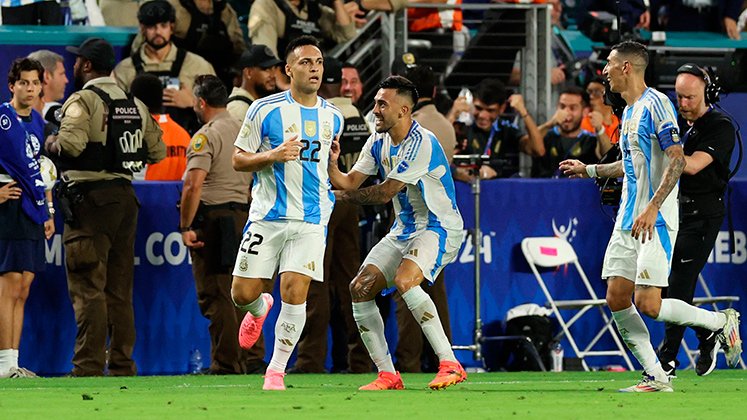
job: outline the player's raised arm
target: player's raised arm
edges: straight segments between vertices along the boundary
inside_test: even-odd
[[[333,142],[330,149],[330,156],[328,166],[328,173],[333,187],[342,190],[356,190],[369,176],[353,169],[346,173],[341,172],[338,165],[338,160],[340,153],[340,149],[339,138]]]
[[[358,190],[342,191],[335,191],[335,196],[336,200],[362,205],[371,205],[387,203],[406,186],[403,182],[388,177],[385,182],[372,186]]]

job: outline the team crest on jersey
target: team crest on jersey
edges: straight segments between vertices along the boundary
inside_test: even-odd
[[[680,137],[676,128],[672,128],[670,131],[671,136],[672,140],[674,143],[678,143],[681,141]]]
[[[7,131],[10,127],[11,127],[12,123],[10,119],[7,115],[2,115],[0,118],[0,128]]]
[[[397,167],[397,173],[402,173],[408,169],[409,168],[409,164],[405,161],[402,161]]]
[[[329,122],[325,120],[322,124],[321,135],[323,140],[329,141],[332,137],[332,130]]]
[[[239,269],[243,271],[247,270],[248,266],[248,261],[246,257],[242,257],[239,264]]]
[[[250,129],[248,125],[242,125],[242,127],[239,134],[239,137],[244,138],[245,138],[248,136],[249,132]]]
[[[313,137],[316,136],[317,129],[315,121],[305,121],[304,126],[304,134],[309,137]]]
[[[203,134],[197,134],[194,139],[192,146],[193,151],[198,152],[200,152],[204,147],[207,142],[207,137]]]

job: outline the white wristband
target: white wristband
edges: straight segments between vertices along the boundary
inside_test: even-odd
[[[587,165],[585,169],[587,174],[590,178],[597,178],[597,165],[593,164],[589,165]]]

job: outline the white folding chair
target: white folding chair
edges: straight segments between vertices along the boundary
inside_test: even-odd
[[[572,245],[565,240],[555,237],[534,237],[523,239],[521,245],[523,253],[537,281],[547,300],[547,305],[551,308],[559,323],[562,331],[554,338],[558,339],[563,336],[567,338],[573,350],[580,359],[585,370],[590,370],[584,358],[592,356],[619,356],[623,358],[629,370],[635,370],[622,343],[612,325],[612,321],[605,311],[606,301],[598,298],[580,264]],[[558,300],[554,299],[537,267],[553,268],[568,264],[574,265],[588,293],[588,298],[571,300]],[[603,326],[589,343],[581,349],[570,331],[573,324],[592,308],[598,309],[603,321]],[[605,333],[609,333],[618,349],[604,350],[592,350]],[[570,310],[575,312],[567,321],[560,311],[570,314]]]
[[[698,278],[698,284],[703,292],[703,296],[694,297],[693,301],[693,305],[697,306],[706,305],[711,305],[714,311],[718,311],[719,307],[718,304],[723,304],[730,308],[736,302],[740,300],[740,296],[714,296],[710,290],[710,289],[701,273]],[[696,364],[695,356],[699,355],[699,350],[693,350],[688,347],[685,337],[683,337],[681,344],[688,359],[689,365],[684,367],[686,369],[691,367],[694,368]],[[744,360],[740,357],[739,364],[742,369],[747,369]],[[723,350],[719,349],[719,353],[723,353]]]

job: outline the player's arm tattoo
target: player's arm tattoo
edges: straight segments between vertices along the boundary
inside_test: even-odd
[[[669,146],[665,151],[666,155],[669,157],[669,163],[664,173],[662,180],[651,201],[657,208],[661,208],[662,204],[669,195],[677,183],[686,165],[683,149],[680,145]]]
[[[622,161],[617,161],[607,164],[600,164],[596,166],[597,172],[597,176],[601,178],[615,178],[624,176],[624,173]]]
[[[357,190],[337,191],[335,196],[338,200],[361,205],[366,205],[383,204],[388,202],[405,186],[404,182],[388,179],[383,183]]]

